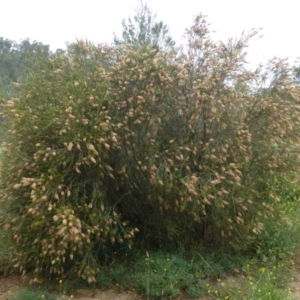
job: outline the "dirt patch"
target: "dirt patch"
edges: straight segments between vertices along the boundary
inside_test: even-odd
[[[18,288],[28,286],[30,281],[28,277],[24,276],[15,275],[12,275],[8,276],[1,276],[0,279],[0,300],[4,300],[9,299],[8,296],[15,292]]]
[[[84,290],[76,292],[73,296],[73,298],[81,300],[93,300],[98,299],[109,300],[113,299],[120,300],[142,300],[143,298],[136,294],[131,293],[127,292],[120,292],[116,290],[111,289],[109,290],[104,291],[96,290]],[[61,299],[68,299],[68,296],[63,296],[65,297]]]
[[[289,287],[291,290],[295,299],[300,299],[300,273],[296,273],[293,277],[289,285]]]
[[[297,249],[297,250],[295,254],[294,262],[293,275],[289,284],[288,285],[289,289],[290,288],[292,293],[295,298],[296,299],[300,299],[300,249]]]

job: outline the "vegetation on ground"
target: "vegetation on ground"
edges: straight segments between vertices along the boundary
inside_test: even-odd
[[[0,265],[2,271],[14,270],[33,275],[33,282],[45,277],[61,281],[71,290],[82,280],[94,287],[108,288],[115,287],[139,292],[149,298],[172,298],[184,292],[190,299],[205,295],[218,299],[259,299],[290,299],[286,279],[295,251],[299,246],[299,175],[300,91],[292,69],[281,59],[272,59],[268,65],[253,72],[246,69],[245,50],[257,31],[226,42],[215,42],[211,39],[205,17],[198,15],[186,33],[186,49],[175,48],[165,25],[153,22],[150,9],[146,5],[135,19],[141,25],[135,32],[132,20],[124,21],[123,41],[116,38],[113,45],[95,45],[86,41],[70,44],[67,50],[49,54],[43,45],[35,44],[39,51],[23,60],[24,71],[21,77],[11,76],[15,88],[2,80],[2,128],[4,141],[1,148],[0,249]],[[12,44],[2,39],[0,44],[11,50]],[[234,277],[239,283],[235,287],[226,281]]]

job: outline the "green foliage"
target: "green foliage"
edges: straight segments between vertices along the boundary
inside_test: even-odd
[[[100,70],[98,65],[93,61],[81,59],[86,45],[81,44],[69,50],[69,55],[59,54],[51,60],[40,60],[40,66],[44,71],[40,74],[32,74],[28,81],[22,87],[19,99],[12,99],[5,105],[12,108],[8,114],[11,137],[7,145],[7,149],[3,155],[3,172],[2,181],[5,186],[4,204],[9,200],[10,206],[3,205],[3,210],[11,219],[4,220],[6,229],[11,228],[15,241],[12,250],[15,256],[15,266],[21,270],[33,270],[36,275],[46,270],[53,274],[62,274],[70,270],[89,281],[93,281],[98,268],[98,259],[101,260],[101,252],[106,251],[109,245],[117,241],[121,243],[134,235],[134,230],[125,228],[126,224],[113,206],[109,205],[106,198],[105,190],[113,171],[106,160],[110,149],[116,147],[117,140],[109,122],[110,118],[103,106],[103,99],[107,89],[105,85],[105,69]],[[96,60],[102,58],[101,51],[95,51]],[[91,45],[89,56],[94,51]],[[16,143],[18,147],[9,147]],[[18,117],[14,114],[18,110]],[[5,173],[10,175],[6,179]]]
[[[295,67],[294,68],[294,81],[299,84],[300,80],[300,61],[297,61],[297,63]]]
[[[4,230],[1,230],[0,233],[0,272],[6,274],[12,266],[11,263],[11,258],[10,251],[8,243],[10,240],[10,236],[8,232]]]
[[[274,263],[278,261],[283,261],[287,259],[291,259],[294,255],[296,248],[299,247],[299,234],[300,230],[299,215],[300,209],[298,180],[294,182],[291,182],[290,178],[286,178],[283,182],[279,182],[276,178],[270,188],[271,190],[281,196],[281,202],[274,204],[273,206],[275,218],[266,221],[264,225],[264,230],[255,238],[254,243],[258,256],[263,262],[270,263]],[[278,222],[281,218],[285,222]]]
[[[151,255],[147,257],[145,262],[142,261],[140,265],[138,263],[135,270],[136,274],[136,284],[138,289],[143,291],[143,293],[151,296],[152,297],[166,296],[173,297],[180,294],[180,285],[179,281],[182,279],[183,275],[182,273],[186,267],[186,260],[174,256],[170,258],[169,257],[165,257],[159,253],[153,257]]]
[[[174,243],[192,247],[200,243],[216,245],[220,248],[247,249],[254,237],[262,231],[267,220],[277,218],[273,206],[281,196],[269,188],[275,177],[280,179],[299,169],[298,148],[300,102],[299,89],[294,86],[288,67],[280,60],[271,61],[265,71],[248,72],[244,67],[245,48],[255,32],[227,43],[214,43],[210,38],[205,19],[200,14],[186,34],[188,43],[186,53],[175,54],[171,51],[158,51],[149,45],[94,46],[90,43],[81,41],[70,46],[66,53],[57,53],[49,58],[40,57],[36,60],[26,81],[20,85],[19,97],[3,101],[8,137],[5,146],[1,176],[3,187],[1,227],[10,231],[15,268],[23,272],[32,271],[38,276],[45,271],[56,275],[75,274],[90,282],[95,281],[100,267],[112,259],[112,253],[121,243],[129,248],[137,232],[139,240],[158,246]],[[161,293],[166,277],[169,282],[179,280],[175,271],[170,274],[160,270],[160,277],[155,277],[155,293]],[[269,87],[262,91],[266,79],[272,73],[273,79]],[[176,258],[172,269],[179,270],[184,262]],[[169,286],[166,294],[178,293],[180,289]],[[223,269],[217,264],[214,270],[218,275]],[[199,280],[191,275],[186,280]]]
[[[101,288],[109,288],[116,286],[121,289],[134,290],[152,299],[163,298],[172,298],[184,292],[191,298],[195,298],[207,293],[208,289],[211,283],[238,269],[242,269],[243,265],[249,262],[249,258],[236,253],[234,256],[226,255],[217,255],[208,251],[194,251],[190,252],[174,250],[170,251],[159,250],[138,254],[134,249],[123,255],[116,254],[118,258],[112,266],[102,269],[97,278],[97,285]]]
[[[248,72],[243,68],[244,56],[243,48],[255,32],[238,40],[219,45],[212,42],[209,38],[205,20],[199,16],[191,30],[187,32],[189,47],[188,54],[176,59],[170,55],[169,66],[164,67],[167,57],[158,52],[154,58],[134,49],[130,54],[129,58],[116,66],[113,73],[113,81],[116,82],[111,91],[117,107],[111,114],[115,120],[124,120],[122,126],[116,129],[122,145],[122,150],[114,161],[121,175],[122,199],[120,206],[123,212],[138,225],[142,232],[158,237],[158,244],[169,239],[178,240],[203,238],[208,242],[229,242],[235,247],[249,243],[251,235],[259,233],[263,227],[264,219],[273,217],[272,202],[277,199],[275,194],[270,200],[268,186],[274,175],[281,176],[286,170],[297,169],[297,153],[294,143],[297,139],[299,90],[294,89],[288,74],[289,70],[280,60],[270,64],[265,74]],[[261,94],[260,89],[268,72],[275,76],[270,88],[272,96]],[[241,91],[231,87],[236,85]]]
[[[232,282],[226,280],[218,280],[216,284],[210,286],[208,293],[212,299],[245,300],[243,299],[260,300],[277,300],[282,299],[287,300],[291,300],[295,299],[290,288],[283,286],[281,281],[282,277],[286,276],[286,272],[282,272],[287,270],[281,266],[275,266],[275,265],[271,268],[267,268],[263,267],[256,271],[254,275],[249,275],[245,278],[231,278]]]
[[[186,291],[189,297],[194,298],[198,297],[205,292],[204,290],[207,283],[207,279],[211,276],[215,276],[214,270],[217,265],[215,261],[210,265],[205,261],[194,261],[193,259],[189,260],[185,257],[177,253],[156,252],[148,254],[146,258],[136,263],[133,276],[134,288],[151,297],[174,297],[178,295],[183,291]]]
[[[248,289],[247,294],[250,300],[251,299],[293,299],[292,295],[290,290],[284,287],[282,280],[286,275],[286,267],[281,264],[275,264],[269,268],[263,267],[258,270],[254,276],[247,276],[248,282]]]
[[[59,299],[56,296],[52,295],[51,295],[46,291],[38,289],[24,288],[19,288],[16,292],[12,293],[9,297],[9,300],[40,300],[44,299],[53,300]]]
[[[2,228],[1,227],[0,234],[0,272],[6,274],[12,266],[11,263],[11,258],[9,246],[10,238],[10,232]],[[2,151],[3,153],[4,149],[0,147],[0,162],[2,157]],[[0,215],[1,214],[4,212],[0,211]],[[2,196],[1,192],[0,195]]]
[[[147,4],[142,1],[140,1],[139,5],[133,18],[133,22],[129,17],[127,23],[124,18],[122,22],[123,30],[122,35],[123,39],[119,39],[115,34],[114,37],[114,42],[116,45],[125,44],[131,44],[134,48],[143,47],[150,45],[157,50],[169,50],[173,47],[175,43],[169,34],[169,30],[167,26],[161,21],[156,23],[156,15],[152,13],[150,9]]]
[[[113,267],[106,267],[102,268],[96,279],[97,284],[97,288],[98,287],[102,289],[107,289],[111,288],[116,287],[121,290],[126,290],[130,289],[131,286],[132,288],[132,275],[128,268],[123,266],[122,264],[116,264],[118,265],[113,265]]]
[[[16,95],[16,91],[11,83],[20,82],[24,80],[29,72],[29,68],[32,68],[35,60],[41,57],[47,59],[50,55],[49,46],[44,45],[36,41],[30,42],[30,40],[26,39],[18,43],[8,39],[0,38],[0,92],[6,96],[10,97]]]
[[[36,41],[31,42],[27,39],[17,43],[11,40],[0,37],[0,99],[2,98],[17,97],[18,91],[16,88],[19,82],[23,82],[27,76],[34,67],[35,61],[39,58],[47,59],[51,54],[49,50],[49,46],[44,45]],[[0,139],[1,141],[5,140],[6,134],[2,129],[1,125],[1,135]],[[0,125],[5,119],[5,117],[0,117]],[[1,110],[2,113],[2,107]]]
[[[0,63],[1,69],[0,67],[1,72],[0,83],[1,87],[7,86],[8,84],[9,83],[13,81],[17,81],[17,74],[16,65],[19,63],[15,61],[16,56],[14,52],[15,51],[12,51],[13,46],[13,42],[9,40],[1,38],[0,39]]]
[[[289,271],[290,265],[276,262],[269,262],[268,265],[241,253],[236,253],[233,255],[218,255],[204,251],[180,252],[172,250],[171,252],[161,251],[152,251],[140,256],[121,258],[111,266],[103,269],[97,278],[97,286],[104,289],[114,287],[138,292],[150,299],[164,299],[175,298],[180,294],[184,293],[191,299],[203,296],[209,296],[213,299],[292,299],[291,294],[291,290],[288,286]]]

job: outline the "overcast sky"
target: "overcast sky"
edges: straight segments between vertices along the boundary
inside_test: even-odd
[[[248,60],[255,65],[275,56],[286,58],[293,64],[300,55],[299,12],[299,0],[176,0],[147,0],[149,5],[153,12],[157,13],[158,20],[162,20],[169,26],[172,37],[179,43],[185,29],[193,24],[193,17],[200,12],[206,14],[212,30],[216,32],[213,36],[216,40],[239,36],[243,30],[247,31],[253,28],[264,28],[261,32],[262,38],[253,40],[248,50],[249,54]],[[138,0],[8,0],[0,0],[1,17],[0,22],[0,36],[17,41],[27,38],[49,44],[52,50],[65,47],[66,42],[73,42],[77,38],[86,38],[95,43],[111,42],[114,32],[120,35],[122,28],[121,23],[122,19],[134,14],[134,10],[138,4]]]

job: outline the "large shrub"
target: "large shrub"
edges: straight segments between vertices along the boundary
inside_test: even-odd
[[[113,123],[121,122],[116,130],[122,147],[113,158],[114,168],[120,176],[116,176],[118,193],[111,193],[110,199],[114,198],[123,215],[139,227],[143,233],[160,243],[171,240],[188,244],[192,240],[203,240],[245,247],[253,235],[262,231],[264,219],[275,217],[271,203],[281,200],[268,187],[273,178],[298,169],[297,143],[299,128],[299,91],[293,85],[288,67],[280,60],[271,61],[264,71],[249,72],[245,67],[245,48],[255,31],[235,41],[231,39],[227,44],[211,42],[205,20],[199,15],[194,26],[187,32],[188,46],[187,54],[176,55],[161,53],[154,56],[143,52],[123,50],[126,54],[109,75],[112,84],[110,89],[111,101],[110,113]]]
[[[33,270],[37,275],[45,269],[58,275],[71,270],[91,282],[113,243],[130,243],[136,232],[140,231],[138,238],[162,245],[171,241],[186,244],[202,242],[229,244],[234,248],[247,247],[253,235],[262,231],[264,220],[273,217],[272,202],[281,200],[268,188],[273,179],[298,169],[299,91],[293,85],[288,67],[281,60],[275,60],[263,71],[250,72],[246,70],[244,49],[255,32],[227,44],[212,42],[205,20],[200,14],[187,34],[188,43],[186,52],[158,52],[149,47],[134,48],[129,45],[109,47],[82,42],[70,46],[66,54],[56,54],[49,60],[41,60],[40,65],[20,88],[20,97],[4,102],[9,135],[3,157],[1,182],[3,186],[2,209],[2,225],[12,233],[15,266],[23,270]]]
[[[109,152],[118,145],[108,113],[104,106],[105,96],[108,88],[105,63],[110,64],[109,50],[97,48],[87,44],[79,43],[70,47],[67,55],[59,54],[51,60],[40,61],[40,72],[31,75],[27,82],[22,85],[19,99],[11,99],[6,103],[9,132],[10,136],[6,144],[6,150],[3,156],[2,182],[5,187],[5,195],[3,199],[5,203],[5,228],[11,229],[15,242],[12,250],[16,264],[21,269],[33,269],[36,274],[46,269],[52,273],[63,274],[72,267],[81,276],[89,281],[93,280],[97,267],[99,254],[116,241],[121,243],[134,235],[135,229],[126,229],[126,223],[112,206],[106,200],[106,186],[110,183],[108,178],[113,177],[112,169],[108,163]]]

